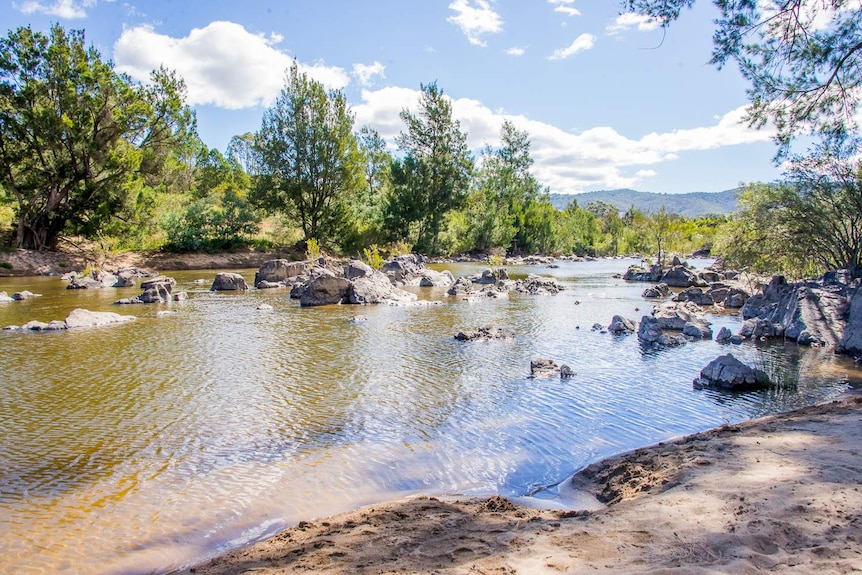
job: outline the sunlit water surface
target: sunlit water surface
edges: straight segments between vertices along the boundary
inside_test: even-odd
[[[206,291],[215,271],[172,273],[190,300],[170,305],[118,307],[112,301],[138,294],[139,289],[68,291],[58,278],[0,279],[0,290],[41,292],[44,297],[0,305],[0,326],[61,319],[74,307],[138,315],[135,322],[101,328],[52,333],[0,332],[0,572],[80,574],[163,573],[305,520],[412,493],[522,496],[534,492],[548,505],[567,505],[566,495],[549,488],[588,463],[616,453],[707,428],[812,403],[842,393],[855,369],[826,350],[805,350],[792,346],[732,346],[732,353],[751,364],[773,356],[803,376],[798,391],[728,395],[692,389],[692,380],[709,361],[731,349],[709,340],[662,351],[644,350],[634,336],[617,337],[590,330],[594,323],[608,324],[615,313],[638,320],[651,306],[639,296],[645,286],[612,278],[631,262],[620,260],[509,270],[519,275],[534,272],[557,277],[568,289],[556,296],[513,295],[507,299],[465,303],[432,288],[414,288],[420,299],[440,301],[440,305],[300,308],[284,289],[231,294]],[[548,357],[572,367],[577,374],[572,380],[527,378],[531,358]],[[487,324],[512,328],[518,336],[511,340],[458,343],[453,333]],[[739,317],[715,315],[713,329],[739,327]],[[452,266],[455,276],[479,271],[477,266]],[[355,314],[367,315],[367,322],[350,322]],[[273,312],[255,309],[263,302],[273,306]],[[250,283],[255,270],[241,271]]]

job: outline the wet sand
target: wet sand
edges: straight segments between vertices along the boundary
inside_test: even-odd
[[[856,573],[862,569],[862,396],[853,393],[834,402],[742,424],[724,427],[635,451],[591,465],[572,478],[573,486],[593,494],[603,505],[595,511],[549,511],[518,506],[502,498],[419,497],[370,506],[323,520],[302,523],[268,540],[232,552],[181,573],[208,574],[342,573],[359,574],[425,573],[450,574],[617,573],[682,574],[735,573]]]

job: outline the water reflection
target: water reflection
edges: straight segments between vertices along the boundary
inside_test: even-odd
[[[659,352],[641,349],[635,336],[616,337],[589,329],[595,322],[606,326],[615,313],[637,321],[650,306],[639,297],[643,287],[612,278],[628,264],[617,260],[519,270],[556,276],[568,289],[553,297],[520,296],[470,303],[443,296],[440,289],[414,288],[420,299],[443,301],[442,305],[299,308],[285,290],[216,295],[191,282],[201,277],[210,282],[215,272],[172,273],[191,298],[178,304],[121,309],[140,316],[135,322],[106,328],[50,334],[0,332],[0,571],[22,573],[130,573],[164,571],[230,545],[266,535],[290,523],[413,492],[522,495],[551,484],[598,458],[691,432],[816,401],[840,392],[848,380],[848,363],[824,350],[802,350],[793,346],[722,346],[709,340]],[[691,382],[705,364],[729,349],[748,364],[772,357],[800,373],[796,391],[726,395],[692,390]],[[75,307],[116,312],[117,290],[67,292],[56,278],[3,279],[0,290],[44,293],[44,298],[0,305],[0,325],[62,318]],[[572,380],[528,379],[529,361],[539,356],[570,365],[577,374]],[[513,340],[461,343],[452,334],[487,324],[512,328],[517,334]],[[739,329],[736,316],[716,316],[713,328]],[[456,276],[477,271],[476,266],[451,266]],[[358,311],[369,319],[357,323],[349,321]],[[274,307],[270,313],[256,309],[262,302]]]

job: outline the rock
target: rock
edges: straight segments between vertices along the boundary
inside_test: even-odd
[[[66,323],[62,321],[56,320],[46,323],[33,320],[21,326],[20,330],[43,331],[58,331],[67,329]]]
[[[349,321],[353,323],[357,323],[364,322],[368,321],[368,317],[365,315],[354,315]]]
[[[669,296],[671,292],[667,284],[663,283],[660,283],[655,286],[647,289],[642,293],[642,297],[647,298],[663,298]]]
[[[674,255],[672,259],[671,266],[673,267],[682,266],[686,267],[685,263],[681,261],[678,255]]]
[[[560,373],[560,368],[553,360],[547,359],[537,359],[531,361],[530,368],[531,373],[530,378],[538,378],[551,377]]]
[[[135,316],[127,315],[122,315],[111,312],[96,312],[78,308],[72,311],[67,317],[65,321],[66,327],[70,329],[101,326],[116,323],[121,323],[137,319]]]
[[[456,295],[463,296],[471,293],[475,290],[472,282],[469,278],[465,277],[461,277],[453,284],[447,292],[450,295]]]
[[[700,377],[693,381],[694,389],[716,389],[730,391],[742,391],[769,387],[770,383],[767,374],[761,370],[752,368],[743,363],[730,354],[726,354],[717,358],[708,364],[701,372]]]
[[[560,366],[560,375],[561,379],[568,379],[572,377],[576,374],[568,365],[564,364]]]
[[[265,304],[261,304],[256,307],[256,310],[261,311],[273,311],[274,309],[272,305],[263,303]]]
[[[116,280],[112,287],[116,288],[135,287],[135,280],[138,277],[149,277],[149,274],[144,276],[136,275],[140,272],[135,268],[120,270],[116,275]]]
[[[101,289],[105,287],[102,282],[91,277],[77,277],[71,281],[71,282],[66,288],[71,290],[84,289]]]
[[[655,319],[659,322],[661,329],[680,331],[684,329],[687,323],[695,321],[705,321],[701,317],[697,306],[689,302],[684,302],[668,305],[664,305],[656,310],[654,314]]]
[[[691,302],[699,306],[710,306],[714,305],[715,301],[710,293],[705,293],[701,287],[689,287],[673,298],[673,301],[680,302]]]
[[[173,301],[177,302],[184,301],[188,299],[188,295],[186,291],[182,291],[172,295],[172,297]]]
[[[671,287],[678,287],[685,288],[697,285],[699,281],[698,277],[691,271],[681,265],[675,265],[661,277],[661,282],[666,284]]]
[[[717,282],[710,285],[706,292],[711,297],[714,302],[720,304],[724,302],[731,291],[731,287],[726,284],[719,282]]]
[[[752,318],[744,321],[740,331],[740,335],[746,338],[751,338],[755,339],[780,337],[784,335],[784,328],[779,324],[775,324],[767,320],[759,318]]]
[[[857,288],[852,298],[847,317],[846,325],[839,346],[839,351],[853,356],[858,358],[862,357],[862,288]]]
[[[426,269],[423,257],[415,254],[406,254],[397,256],[385,262],[381,271],[388,277],[393,285],[400,286],[415,284],[416,286],[421,281],[422,271]]]
[[[663,347],[676,347],[684,345],[688,343],[688,339],[683,335],[677,335],[661,334],[656,343]]]
[[[604,326],[603,325],[598,323],[594,323],[591,327],[591,331],[600,331],[604,330]]]
[[[731,331],[726,327],[722,327],[719,332],[715,338],[715,341],[719,343],[729,343],[733,335]]]
[[[853,292],[852,288],[839,283],[829,285],[822,280],[788,284],[783,276],[774,276],[761,292],[752,296],[741,309],[742,316],[747,320],[756,318],[764,321],[751,325],[753,329],[761,328],[764,337],[783,337],[803,345],[839,347],[845,328]]]
[[[492,284],[496,284],[499,279],[492,269],[485,269],[479,274],[470,277],[470,279],[474,284],[487,285]]]
[[[276,259],[265,262],[255,274],[254,285],[259,289],[267,289],[261,287],[261,283],[266,282],[269,284],[284,285],[287,280],[307,273],[309,266],[309,262],[303,261],[291,261],[284,259]]]
[[[701,280],[709,284],[721,281],[723,279],[724,279],[722,275],[717,272],[709,270],[703,270],[696,275]]]
[[[11,296],[11,300],[22,301],[28,299],[37,297],[41,297],[41,294],[35,294],[29,291],[25,290],[20,292],[16,292]],[[1,293],[5,296],[5,291]]]
[[[496,339],[512,339],[515,335],[511,329],[488,326],[482,326],[475,330],[461,331],[454,335],[454,339],[461,341],[475,341],[480,340],[482,341]]]
[[[661,335],[661,327],[657,319],[652,316],[643,316],[638,329],[637,335],[639,340],[647,344],[656,343]]]
[[[244,279],[240,274],[228,272],[221,272],[216,274],[216,276],[210,289],[210,291],[241,291],[248,290],[249,288]]]
[[[634,333],[636,329],[636,324],[632,321],[619,315],[614,315],[607,329],[610,333],[618,335],[624,333]]]
[[[750,297],[750,294],[743,290],[738,288],[731,288],[726,295],[724,299],[724,307],[734,309],[738,309],[743,307]]]
[[[516,282],[514,290],[520,293],[524,293],[534,295],[555,295],[564,288],[554,279],[531,274],[526,279]]]
[[[353,280],[358,278],[369,277],[373,275],[376,270],[360,260],[353,259],[344,267],[344,277],[349,280]],[[389,281],[387,276],[387,281]]]
[[[315,277],[308,281],[304,286],[300,300],[300,306],[315,306],[341,304],[349,301],[350,296],[351,282],[345,278],[327,274],[323,274]]]
[[[707,322],[700,320],[690,322],[686,323],[683,329],[683,334],[696,339],[711,339],[713,335],[710,325]]]
[[[8,295],[6,291],[0,291],[0,303],[10,302],[13,301],[13,298],[9,296]]]
[[[449,270],[443,270],[441,273],[434,270],[425,269],[422,273],[419,283],[420,287],[447,287],[452,286],[455,282],[455,278]]]
[[[256,288],[262,290],[266,289],[270,289],[281,288],[286,287],[286,284],[281,282],[272,282],[265,280],[256,283]]]
[[[163,276],[159,276],[140,284],[140,288],[144,290],[142,294],[132,300],[132,303],[137,303],[133,300],[135,299],[143,303],[166,303],[171,301],[172,288],[176,285],[176,281],[172,278]]]
[[[626,271],[622,279],[629,281],[658,282],[662,276],[662,267],[659,265],[653,265],[648,269],[636,265],[632,265]]]
[[[357,260],[352,260],[345,272],[346,279],[350,282],[348,298],[350,304],[373,304],[389,302],[399,303],[415,301],[416,295],[395,287],[387,275]]]

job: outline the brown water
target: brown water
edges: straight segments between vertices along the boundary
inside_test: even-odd
[[[0,340],[0,572],[82,574],[163,573],[274,532],[296,522],[411,493],[501,494],[515,498],[535,491],[541,505],[571,506],[570,495],[553,486],[584,465],[614,453],[707,428],[807,404],[841,393],[859,370],[825,350],[802,350],[793,346],[734,346],[733,353],[750,364],[771,356],[802,372],[798,391],[726,395],[692,390],[691,381],[706,363],[729,349],[709,340],[659,352],[642,349],[635,337],[616,337],[589,330],[593,323],[607,324],[616,312],[637,320],[649,306],[639,295],[645,286],[612,279],[629,261],[565,263],[558,269],[522,268],[559,278],[569,289],[554,297],[520,296],[468,304],[429,288],[415,288],[421,299],[438,301],[439,305],[300,308],[283,289],[231,294],[207,292],[215,271],[172,273],[191,299],[170,305],[118,307],[112,301],[138,294],[137,288],[69,292],[58,278],[0,279],[0,290],[41,292],[43,298],[0,304],[0,326],[64,318],[75,307],[138,315],[137,321],[101,328],[53,333],[1,332]],[[515,329],[515,340],[463,344],[452,340],[454,332],[490,323]],[[579,374],[570,381],[528,379],[529,361],[544,356],[569,364]],[[737,331],[738,317],[714,317],[714,331],[725,325]],[[457,276],[479,270],[475,266],[449,266]],[[367,322],[349,322],[355,314],[367,315]],[[256,310],[261,303],[273,305],[273,312]],[[241,270],[250,282],[255,270]]]

